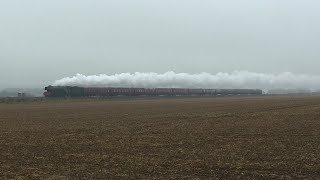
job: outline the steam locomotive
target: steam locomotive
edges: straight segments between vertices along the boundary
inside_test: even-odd
[[[99,87],[89,87],[67,86],[49,86],[45,88],[46,92],[44,94],[45,97],[66,97],[64,98],[73,97],[95,97],[124,96],[209,96],[230,95],[262,95],[262,90],[258,89],[197,89],[175,88],[117,88],[109,87],[105,88]]]

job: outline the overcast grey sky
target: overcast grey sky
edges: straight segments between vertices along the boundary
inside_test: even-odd
[[[314,0],[143,0],[6,0],[0,0],[0,88],[7,87],[30,87],[47,85],[58,79],[78,73],[87,74],[110,74],[126,72],[156,72],[161,73],[172,70],[179,72],[195,73],[202,72],[214,73],[221,72],[231,72],[235,70],[245,70],[255,72],[274,73],[288,71],[296,73],[320,74],[320,22],[320,0]]]

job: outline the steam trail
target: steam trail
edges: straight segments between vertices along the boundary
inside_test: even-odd
[[[245,71],[235,71],[231,73],[223,73],[221,72],[216,74],[202,73],[198,74],[178,73],[170,71],[165,73],[161,74],[151,72],[147,73],[135,72],[137,73],[125,73],[110,75],[101,74],[99,75],[89,75],[89,76],[78,74],[72,77],[68,77],[55,81],[53,85],[63,85],[91,87],[134,87],[155,88],[159,87],[176,88],[250,88],[267,90],[276,88],[291,89],[309,89],[311,90],[320,89],[320,75],[316,76],[301,74],[295,74],[287,72],[276,74],[271,74],[257,73]]]

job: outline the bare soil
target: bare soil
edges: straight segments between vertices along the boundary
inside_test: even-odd
[[[0,104],[0,179],[320,179],[320,97],[312,96],[308,97],[240,97],[206,98],[151,99],[112,101],[97,101],[91,100],[75,101],[71,100],[22,104]]]

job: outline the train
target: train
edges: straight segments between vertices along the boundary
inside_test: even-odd
[[[46,86],[45,89],[44,96],[47,97],[69,98],[86,97],[101,97],[124,96],[206,96],[241,95],[262,95],[263,91],[259,89],[203,89],[199,88],[195,89],[183,88],[129,88],[107,87],[90,87],[68,86]]]

